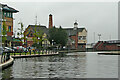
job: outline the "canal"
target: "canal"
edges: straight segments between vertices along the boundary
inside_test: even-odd
[[[1,76],[1,78],[56,78],[54,77],[61,78],[118,78],[118,56],[116,55],[99,55],[95,52],[78,52],[74,53],[69,53],[65,55],[53,56],[45,56],[30,58],[22,58],[16,59],[14,60],[14,64],[10,67],[2,71]]]

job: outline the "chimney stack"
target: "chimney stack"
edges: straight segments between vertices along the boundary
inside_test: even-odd
[[[53,26],[52,15],[50,13],[49,18],[49,28],[52,28]]]

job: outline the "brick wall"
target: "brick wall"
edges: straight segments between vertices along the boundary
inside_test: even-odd
[[[117,44],[108,43],[102,42],[104,41],[99,41],[94,47],[94,49],[99,51],[106,50],[120,50],[120,47],[117,46]]]
[[[70,37],[75,41],[75,43],[74,45],[76,50],[78,47],[78,34]]]
[[[13,34],[13,18],[4,17],[5,21],[6,19],[5,23],[7,27],[6,28],[7,32],[8,31],[9,27],[10,25],[11,27],[11,32],[8,32],[7,33],[8,36],[12,36]]]

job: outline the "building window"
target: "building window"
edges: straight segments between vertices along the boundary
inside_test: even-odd
[[[11,18],[11,13],[9,13],[9,17]]]
[[[6,17],[6,12],[4,12],[4,16]]]
[[[86,36],[78,36],[78,40],[86,40]]]
[[[13,15],[11,12],[11,17],[12,19]]]
[[[8,31],[11,32],[11,26],[9,26]]]
[[[9,17],[9,11],[7,14],[7,17]]]
[[[7,17],[7,13],[8,15],[7,11],[5,16]]]
[[[78,36],[78,40],[82,40],[82,36]]]
[[[86,40],[86,36],[83,36],[83,40]]]

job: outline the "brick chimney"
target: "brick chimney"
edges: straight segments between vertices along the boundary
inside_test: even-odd
[[[49,28],[52,28],[53,26],[52,15],[50,13],[49,18]]]

